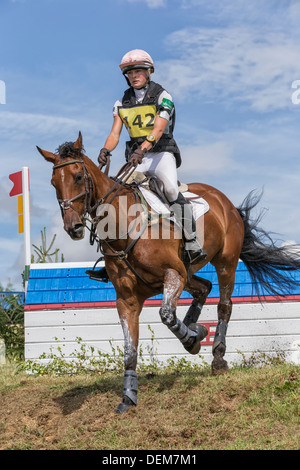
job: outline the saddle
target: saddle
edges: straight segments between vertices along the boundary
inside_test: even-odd
[[[169,206],[169,202],[166,197],[164,191],[163,184],[157,177],[153,176],[147,176],[143,173],[136,171],[128,178],[127,184],[135,186],[139,186],[142,185],[151,191],[155,194],[161,199],[163,203]],[[181,193],[188,191],[188,185],[184,183],[178,182],[178,188]]]
[[[170,204],[166,197],[163,188],[163,184],[154,176],[149,177],[142,173],[134,171],[130,176],[126,182],[126,184],[141,194],[152,210],[158,214],[165,216],[174,222],[178,224],[174,215],[170,208]],[[188,191],[188,185],[178,182],[178,187],[180,192],[189,199],[192,207],[195,221],[209,210],[209,205],[204,199]],[[95,268],[99,261],[103,261],[104,257],[100,257],[95,264],[92,270],[86,271],[91,279],[104,282],[108,282],[109,280],[105,267],[101,268],[96,271]],[[182,259],[187,268],[190,262],[190,261],[183,244],[182,249]],[[90,244],[93,244],[94,240],[90,240]],[[182,228],[180,222],[178,227]]]

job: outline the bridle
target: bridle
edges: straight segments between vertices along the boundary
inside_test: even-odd
[[[122,188],[136,167],[131,164],[127,163],[123,166],[114,179],[115,182],[111,189],[104,196],[97,200],[93,206],[91,204],[95,191],[94,182],[86,167],[83,158],[78,159],[68,160],[57,164],[53,166],[53,170],[72,164],[79,163],[82,165],[84,174],[85,190],[72,198],[68,199],[63,199],[57,198],[62,212],[62,216],[64,216],[65,210],[72,208],[79,216],[83,223],[86,219],[86,213],[91,214],[96,210],[98,206],[104,203],[108,196],[115,192],[107,203],[110,204],[117,194]],[[85,197],[82,215],[76,210],[72,203],[83,197]],[[104,173],[108,175],[109,162]],[[96,217],[92,222],[97,224],[98,218]],[[99,167],[100,171],[101,167]]]
[[[84,173],[85,190],[70,199],[58,199],[63,219],[66,211],[71,208],[77,213],[83,225],[91,232],[90,241],[91,245],[96,239],[99,247],[104,242],[112,251],[116,252],[105,239],[101,240],[95,233],[95,229],[102,215],[98,216],[96,215],[92,220],[87,216],[95,212],[97,208],[105,202],[107,198],[111,195],[110,199],[105,204],[110,204],[124,186],[127,180],[136,167],[131,164],[125,164],[114,179],[115,181],[112,187],[104,196],[97,200],[93,206],[91,204],[93,198],[95,201],[95,187],[93,179],[88,171],[82,158],[78,158],[59,163],[53,166],[53,170],[72,164],[79,163],[82,165]],[[73,202],[84,197],[85,199],[82,214],[80,214],[74,206]],[[117,241],[127,237],[135,228],[134,223],[129,232],[118,238],[112,241]],[[137,240],[136,238],[129,246],[125,254],[133,247]],[[138,202],[138,196],[137,191],[134,191],[136,205]],[[117,252],[119,257],[123,257],[124,252]],[[91,223],[91,228],[87,227],[86,221]],[[105,173],[107,176],[108,172],[108,168],[107,166]],[[146,208],[146,202],[142,205]],[[146,225],[143,228],[145,231]]]
[[[94,183],[92,178],[88,171],[82,158],[78,159],[74,159],[65,161],[57,164],[53,166],[53,170],[72,164],[79,163],[81,164],[83,168],[85,188],[82,192],[72,198],[68,199],[63,199],[57,198],[59,203],[63,218],[64,217],[65,211],[71,208],[78,214],[83,224],[85,225],[86,214],[91,213],[100,205],[102,201],[97,202],[93,207],[91,204],[92,200],[95,193]],[[84,202],[82,216],[79,213],[73,205],[73,202],[84,197]]]
[[[71,208],[78,214],[82,223],[91,233],[90,241],[91,245],[97,238],[98,245],[103,255],[110,257],[117,258],[124,261],[130,270],[149,288],[153,291],[158,292],[158,290],[154,288],[146,281],[139,274],[128,261],[128,254],[134,246],[137,241],[142,235],[148,224],[148,217],[145,221],[140,233],[139,237],[134,238],[124,251],[117,251],[105,240],[100,240],[96,235],[94,230],[100,218],[96,216],[91,222],[91,229],[85,224],[89,220],[86,216],[86,214],[91,214],[106,200],[108,196],[112,194],[112,196],[108,202],[110,204],[117,194],[124,185],[135,169],[133,165],[128,163],[123,166],[115,178],[115,183],[105,196],[97,200],[93,206],[91,204],[95,191],[94,181],[88,171],[82,158],[77,158],[59,163],[53,166],[53,170],[72,164],[79,163],[82,165],[84,174],[85,190],[72,198],[68,199],[58,199],[63,217],[64,217],[65,211]],[[73,205],[73,202],[84,197],[84,208],[81,216]],[[101,245],[104,242],[112,253],[105,252],[101,246]],[[134,191],[136,200],[136,202],[138,197],[136,191]],[[100,259],[95,263],[94,268],[100,260]],[[147,205],[144,201],[144,207]],[[126,238],[129,234],[129,231],[126,235]],[[108,171],[104,173],[108,174]]]

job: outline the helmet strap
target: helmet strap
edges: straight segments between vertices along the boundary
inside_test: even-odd
[[[131,85],[129,80],[127,76],[127,75],[124,74],[124,76],[129,87],[130,86],[131,88]]]

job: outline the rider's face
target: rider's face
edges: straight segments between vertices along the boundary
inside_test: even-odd
[[[127,75],[131,86],[136,89],[140,89],[146,86],[146,85],[148,81],[148,71],[144,69],[134,69],[129,71],[128,71]]]

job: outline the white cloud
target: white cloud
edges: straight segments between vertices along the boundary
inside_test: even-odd
[[[207,145],[191,146],[184,146],[181,148],[181,152],[184,157],[184,164],[182,170],[185,174],[190,174],[190,178],[195,172],[195,162],[197,162],[197,168],[199,172],[199,178],[202,178],[207,175],[217,174],[222,174],[230,169],[232,162],[231,158],[232,150],[231,145],[227,142],[215,142]]]
[[[86,228],[85,233],[85,237],[83,240],[73,241],[70,237],[65,231],[63,227],[63,221],[58,206],[57,210],[53,216],[51,222],[47,228],[47,236],[48,240],[52,240],[53,235],[56,234],[56,240],[55,238],[54,248],[60,248],[59,257],[61,253],[64,255],[65,261],[96,261],[101,255],[101,253],[97,252],[97,246],[95,243],[92,247],[89,243],[89,232]]]
[[[0,114],[0,124],[2,139],[6,137],[11,138],[23,139],[28,136],[32,137],[32,133],[43,135],[51,134],[55,135],[64,133],[73,132],[75,128],[79,128],[80,124],[76,119],[74,119],[56,116],[28,113],[18,112],[7,112],[7,111]]]
[[[219,2],[213,1],[208,5],[201,0],[181,3],[185,8],[196,7],[195,16],[201,13],[202,24],[211,16],[212,25],[221,24],[217,27],[188,27],[169,34],[165,40],[165,45],[171,58],[158,64],[157,71],[158,78],[176,95],[176,99],[199,98],[207,102],[239,103],[239,105],[259,112],[288,109],[291,105],[292,82],[299,78],[300,37],[297,22],[300,18],[299,2],[290,2],[279,6],[270,0],[263,4],[263,8],[256,1],[246,4],[240,0],[225,2],[220,9]]]
[[[150,9],[154,9],[167,6],[167,0],[125,0],[128,1],[130,3],[145,3]]]
[[[1,236],[0,241],[1,249],[10,254],[11,256],[11,254],[15,255],[15,253],[19,250],[20,244],[19,240],[15,239],[9,239],[2,237]]]
[[[259,0],[251,0],[251,2],[245,2],[245,0],[227,0],[221,3],[219,0],[210,0],[208,3],[207,0],[179,0],[182,8],[188,10],[192,10],[196,16],[201,11],[201,18],[204,18],[214,24],[227,22],[232,25],[250,24],[263,25],[267,23],[273,27],[279,28],[283,25],[293,22],[298,23],[300,16],[299,0],[287,0],[280,2],[277,0],[264,0],[264,3]]]

